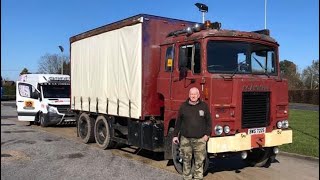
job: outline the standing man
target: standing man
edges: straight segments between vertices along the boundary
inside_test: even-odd
[[[196,179],[203,179],[203,171],[204,161],[207,155],[206,148],[206,144],[208,140],[211,133],[211,117],[208,106],[207,104],[199,99],[200,95],[199,91],[196,87],[192,87],[189,92],[189,99],[181,105],[179,111],[173,136],[173,143],[178,144],[180,143],[180,151],[182,156],[183,162],[183,179],[186,180],[192,179],[193,176],[195,180]],[[194,156],[195,161],[194,166],[194,171],[192,175],[191,168],[192,153]],[[181,137],[179,143],[178,133]]]

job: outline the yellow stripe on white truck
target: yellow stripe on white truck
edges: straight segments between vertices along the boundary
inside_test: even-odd
[[[252,149],[251,144],[251,135],[249,135],[245,133],[239,133],[233,136],[217,137],[211,137],[208,142],[207,151],[208,153],[212,153],[233,152],[237,152]],[[265,143],[262,147],[269,147],[278,146],[284,144],[292,143],[292,130],[284,130],[278,129],[265,134]]]

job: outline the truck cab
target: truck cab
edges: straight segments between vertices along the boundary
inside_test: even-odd
[[[158,77],[158,92],[164,96],[164,132],[168,140],[172,139],[171,133],[173,132],[176,117],[180,106],[187,98],[188,92],[191,87],[197,87],[200,91],[200,98],[209,105],[212,119],[212,133],[208,142],[207,151],[209,156],[216,156],[237,153],[241,153],[242,158],[257,166],[262,166],[279,151],[278,146],[292,142],[292,130],[288,129],[288,92],[287,81],[280,76],[279,59],[278,49],[279,45],[270,35],[269,29],[259,31],[247,32],[221,29],[221,24],[217,22],[213,23],[207,21],[203,24],[196,24],[192,27],[170,32],[161,47],[161,65]],[[181,171],[182,165],[178,146],[172,144],[172,154],[176,170]]]
[[[56,125],[75,122],[74,115],[70,110],[70,75],[48,74],[24,74],[19,77],[19,81],[17,81],[16,92],[16,101],[18,117],[18,121],[29,121],[32,125],[32,123],[39,124],[44,127],[52,125]]]

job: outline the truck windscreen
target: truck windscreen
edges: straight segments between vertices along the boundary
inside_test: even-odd
[[[242,42],[220,41],[209,41],[207,45],[207,68],[208,72],[213,73],[229,73],[233,74],[246,73],[264,74],[271,75],[276,75],[276,57],[277,57],[275,49],[273,47],[255,43]]]
[[[70,85],[44,85],[42,86],[43,94],[44,98],[70,98]]]

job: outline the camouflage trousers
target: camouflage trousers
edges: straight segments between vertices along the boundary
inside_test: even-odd
[[[183,179],[186,180],[191,180],[192,178],[197,179],[203,179],[203,171],[204,161],[206,157],[207,153],[206,152],[206,143],[201,137],[200,139],[196,138],[187,138],[183,136],[181,136],[180,141],[180,151],[183,162]],[[193,165],[192,159],[192,155],[194,158],[194,163]],[[191,167],[194,166],[193,168]]]

